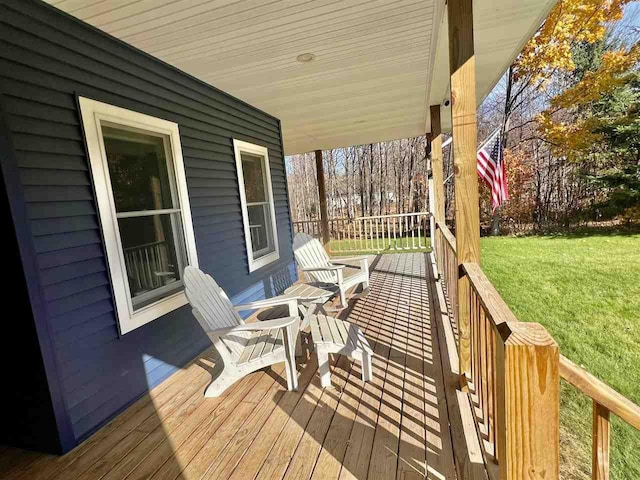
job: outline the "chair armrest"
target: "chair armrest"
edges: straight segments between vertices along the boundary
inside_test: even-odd
[[[212,332],[217,335],[226,335],[232,333],[246,331],[257,331],[268,330],[276,328],[285,328],[299,321],[298,316],[291,316],[271,320],[261,321],[238,325],[231,327],[222,329],[218,329]]]
[[[346,267],[343,265],[332,265],[330,266],[319,267],[307,268],[302,268],[302,271],[306,272],[323,271],[336,271],[344,269]]]
[[[357,256],[353,257],[345,257],[333,258],[330,260],[332,263],[336,263],[340,264],[345,263],[351,261],[360,261],[358,262],[367,261],[368,263],[368,256]]]
[[[270,307],[282,305],[288,305],[293,302],[295,302],[297,308],[297,301],[299,297],[286,295],[279,296],[261,300],[258,300],[247,304],[243,304],[234,306],[234,310],[238,312],[242,311],[253,310]]]

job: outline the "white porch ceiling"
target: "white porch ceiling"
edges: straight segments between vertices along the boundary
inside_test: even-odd
[[[286,154],[416,136],[430,130],[429,105],[441,103],[448,95],[448,50],[445,0],[73,0],[46,0],[56,7],[130,44],[281,119]],[[536,30],[555,0],[474,0],[474,17],[478,94],[478,104],[487,95],[524,44]],[[311,63],[300,63],[295,58],[302,53],[313,53],[316,57]],[[444,128],[449,126],[449,113],[443,113]]]

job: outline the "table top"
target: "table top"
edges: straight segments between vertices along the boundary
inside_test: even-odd
[[[323,299],[327,299],[335,294],[335,291],[329,286],[321,288],[312,284],[295,284],[284,291],[285,295],[290,295],[298,297],[300,301],[311,301]]]

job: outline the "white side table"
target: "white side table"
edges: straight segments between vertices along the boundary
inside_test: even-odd
[[[360,328],[355,324],[321,314],[319,315],[309,315],[312,337],[317,357],[322,387],[327,387],[331,385],[329,362],[329,353],[341,354],[360,361],[362,366],[362,381],[368,381],[372,380],[372,356],[373,352]]]

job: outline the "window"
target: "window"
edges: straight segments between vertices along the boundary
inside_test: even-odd
[[[106,248],[107,259],[113,285],[117,314],[121,333],[125,334],[187,303],[181,275],[186,265],[198,265],[185,178],[178,125],[171,122],[84,98],[80,98],[80,106]]]
[[[279,255],[275,213],[267,148],[234,139],[234,145],[239,185],[245,236],[248,257],[249,271],[253,271],[278,259]]]

